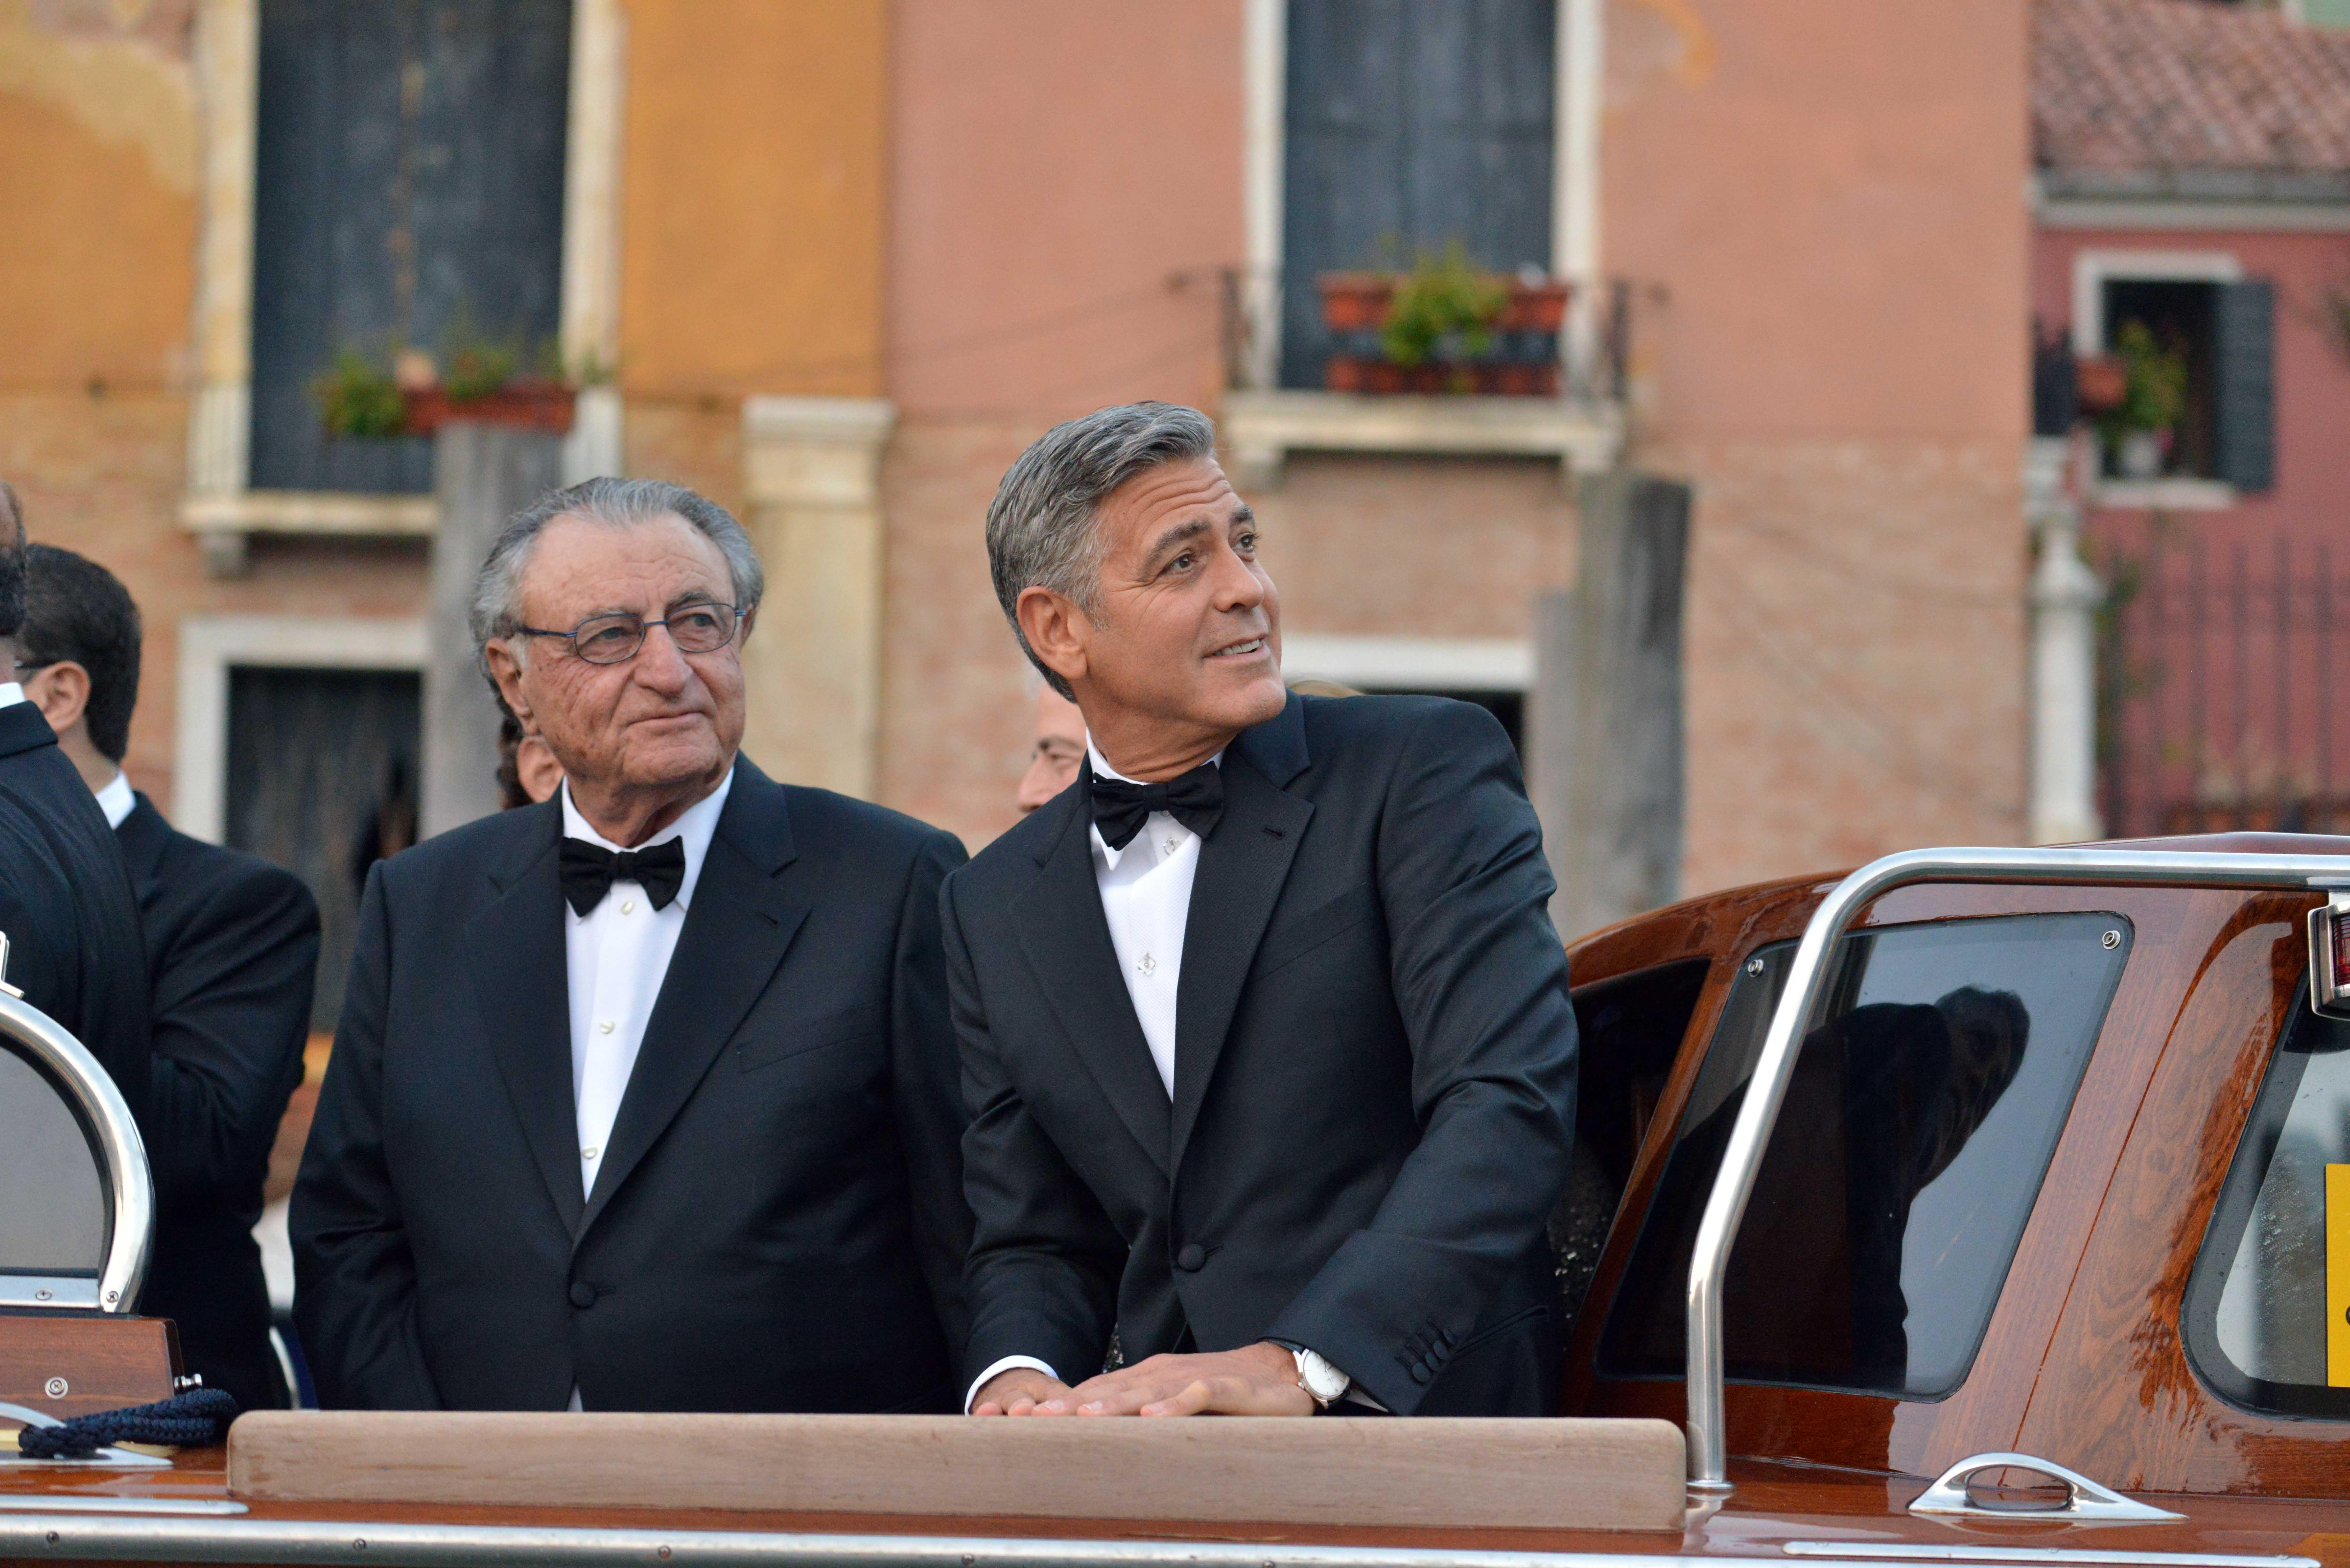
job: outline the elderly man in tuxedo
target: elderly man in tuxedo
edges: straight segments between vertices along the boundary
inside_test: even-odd
[[[967,1100],[966,1185],[975,1212],[968,1403],[976,1414],[1541,1414],[1554,1406],[1558,1355],[1545,1221],[1568,1172],[1577,1052],[1562,947],[1544,912],[1554,886],[1511,744],[1482,709],[1438,698],[1295,696],[1281,683],[1278,595],[1260,556],[1260,525],[1217,466],[1210,421],[1191,409],[1149,403],[1105,410],[1047,431],[1006,472],[986,519],[993,586],[1024,653],[1084,711],[1090,764],[1074,783],[947,880],[943,922]]]
[[[290,1095],[301,1080],[321,933],[316,900],[298,877],[265,859],[179,834],[121,772],[136,704],[142,636],[138,608],[124,586],[101,566],[72,552],[37,544],[29,548],[26,616],[16,642],[24,688],[113,828],[139,900],[151,992],[152,1062],[145,1142],[154,1178],[158,1224],[140,1311],[175,1321],[186,1366],[248,1408],[286,1406],[290,1397],[269,1337],[272,1310],[254,1226],[261,1216],[269,1155]]]
[[[959,1280],[969,1233],[956,1152],[962,1122],[939,941],[938,889],[964,855],[952,837],[876,805],[769,780],[738,749],[745,721],[740,641],[753,627],[764,579],[749,539],[724,509],[673,483],[599,479],[549,495],[509,522],[479,573],[472,628],[486,670],[526,733],[543,738],[565,778],[555,797],[447,832],[375,867],[366,887],[347,1002],[292,1205],[297,1320],[325,1405],[381,1407],[847,1411],[953,1409],[962,1325]]]

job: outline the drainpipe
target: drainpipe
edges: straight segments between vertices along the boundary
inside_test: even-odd
[[[2033,844],[2077,843],[2100,838],[2105,830],[2095,803],[2095,612],[2104,597],[2104,586],[2082,559],[2078,547],[2081,512],[2072,477],[2076,465],[2074,443],[2070,438],[2034,438],[2025,457],[2025,513],[2038,545],[2038,563],[2031,583],[2031,723],[2029,835]]]

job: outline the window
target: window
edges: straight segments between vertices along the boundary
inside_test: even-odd
[[[1458,241],[1477,265],[1497,271],[1551,267],[1555,17],[1554,0],[1290,0],[1285,98],[1281,386],[1319,389],[1333,343],[1323,321],[1315,277],[1325,271],[1406,265]]]
[[[332,1032],[341,1012],[364,880],[372,864],[416,842],[421,700],[420,675],[405,670],[240,667],[230,670],[224,843],[271,860],[300,877],[318,901],[322,936],[312,1018],[314,1031]]]
[[[2119,916],[2088,913],[1929,922],[1856,933],[1845,939],[1830,974],[1820,1022],[1805,1037],[1729,1264],[1724,1298],[1726,1373],[1733,1379],[1932,1399],[1959,1386],[1980,1345],[2127,955],[2130,928]],[[1605,1376],[1679,1378],[1684,1372],[1686,1281],[1696,1229],[1796,945],[1790,941],[1753,953],[1733,984],[1608,1323],[1598,1359]]]
[[[2320,1017],[2298,1004],[2255,1101],[2200,1251],[2186,1299],[2183,1327],[2190,1358],[2206,1382],[2236,1405],[2279,1414],[2350,1418],[2350,1025]]]
[[[567,0],[262,0],[257,89],[250,483],[259,488],[415,493],[432,489],[430,443],[420,439],[328,440],[309,387],[345,349],[386,360],[390,349],[410,345],[446,359],[455,336],[520,349],[523,369],[558,327],[570,21]]]
[[[0,1190],[10,1195],[0,1206],[0,1276],[31,1276],[36,1280],[98,1279],[110,1229],[101,1158],[64,1090],[11,1044],[0,1041]],[[0,1277],[0,1303],[30,1304],[28,1293]]]
[[[2103,452],[2106,477],[2126,481],[2191,479],[2217,481],[2241,491],[2264,491],[2273,484],[2273,287],[2266,281],[2235,279],[2233,259],[2222,256],[2198,263],[2190,257],[2145,263],[2145,276],[2129,271],[2126,257],[2116,257],[2095,271],[2091,352],[2122,358],[2133,367],[2132,376],[2177,377],[2179,400],[2175,420],[2160,429],[2109,430]],[[2182,276],[2199,268],[2216,275]]]
[[[1636,1158],[1679,1051],[1711,967],[1710,960],[1697,959],[1669,963],[1580,988],[1572,994],[1579,1037],[1580,1069],[1575,1142],[1568,1186],[1552,1217],[1549,1234],[1558,1255],[1562,1341],[1571,1335]]]

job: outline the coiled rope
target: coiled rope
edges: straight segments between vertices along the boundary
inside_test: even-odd
[[[203,1446],[217,1442],[239,1411],[235,1398],[226,1391],[199,1387],[154,1403],[83,1415],[54,1427],[26,1427],[17,1433],[18,1450],[30,1459],[89,1458],[100,1448],[126,1441],[161,1446]]]

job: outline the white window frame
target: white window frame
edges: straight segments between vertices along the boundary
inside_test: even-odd
[[[2220,284],[2241,281],[2245,272],[2238,256],[2224,251],[2136,250],[2099,248],[2078,251],[2074,257],[2072,348],[2077,358],[2092,358],[2110,353],[2105,307],[2106,284],[2118,281],[2199,282]],[[2237,492],[2223,481],[2183,476],[2135,482],[2100,476],[2094,484],[2094,500],[2103,507],[2199,511],[2222,510],[2237,504]]]
[[[1529,692],[1534,683],[1535,656],[1533,643],[1526,639],[1300,633],[1284,633],[1281,669],[1286,680],[1322,680],[1368,690],[1447,691]]]
[[[221,843],[225,835],[231,671],[236,668],[425,671],[429,652],[428,624],[421,618],[341,618],[286,616],[190,616],[180,621],[172,818],[179,830],[207,842]]]
[[[224,576],[242,569],[244,535],[254,532],[416,534],[417,498],[249,490],[259,0],[198,0],[194,52],[202,128],[200,222],[192,337],[195,381],[191,401],[182,525],[204,537],[208,565]],[[567,363],[614,366],[619,354],[620,178],[624,132],[626,20],[621,0],[573,0],[558,337]],[[567,478],[621,471],[621,406],[617,388],[607,383],[582,390],[564,460]]]

